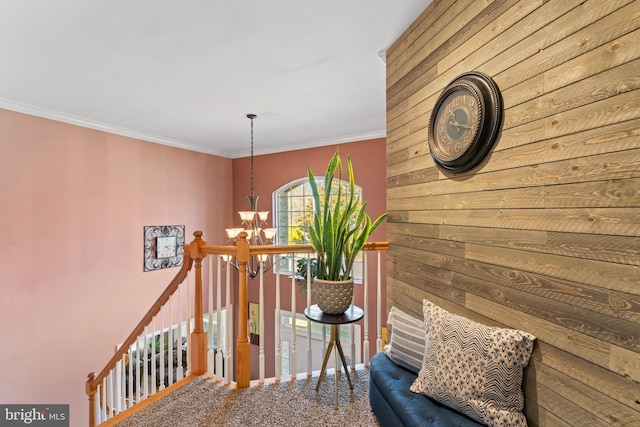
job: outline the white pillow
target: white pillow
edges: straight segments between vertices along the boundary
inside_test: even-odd
[[[417,374],[421,370],[425,346],[425,329],[424,320],[416,318],[393,306],[390,310],[388,318],[388,325],[391,329],[389,344],[385,347],[385,353],[393,362]]]
[[[428,329],[429,341],[425,348],[424,360],[418,377],[411,386],[411,391],[424,394],[477,420],[490,426],[527,426],[526,419],[523,413],[524,399],[522,388],[523,369],[528,363],[534,344],[535,337],[523,331],[486,326],[461,316],[452,314],[424,299],[423,311]]]

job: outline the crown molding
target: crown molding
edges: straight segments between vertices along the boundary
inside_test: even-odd
[[[169,146],[177,148],[230,158],[230,153],[212,149],[213,148],[176,140],[169,139],[150,134],[108,124],[73,115],[62,113],[52,110],[3,98],[0,98],[0,108],[56,121],[118,135],[140,140]]]
[[[227,151],[216,150],[209,147],[165,138],[84,118],[55,111],[3,98],[0,98],[0,108],[69,124],[144,141],[173,147],[232,159],[250,156],[249,150]],[[292,144],[266,147],[255,151],[254,155],[261,155],[312,148],[316,147],[342,144],[386,137],[386,129],[358,134],[297,142]]]

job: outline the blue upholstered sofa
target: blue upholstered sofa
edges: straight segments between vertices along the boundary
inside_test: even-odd
[[[395,307],[391,307],[387,323],[390,330],[390,340],[384,351],[377,354],[370,360],[369,398],[372,409],[383,426],[412,426],[457,427],[480,426],[479,421],[493,426],[527,426],[523,412],[524,402],[522,387],[523,370],[528,363],[534,344],[535,337],[523,331],[486,326],[449,312],[425,299],[423,303],[424,319],[414,317]]]
[[[370,404],[382,427],[411,426],[457,427],[476,426],[483,426],[464,415],[423,395],[411,392],[409,389],[413,382],[417,378],[417,374],[397,365],[386,356],[385,352],[379,352],[370,360],[370,372],[369,395]]]

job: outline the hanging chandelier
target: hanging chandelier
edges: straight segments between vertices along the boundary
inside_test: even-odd
[[[268,219],[269,211],[258,211],[258,197],[254,192],[254,132],[253,121],[257,116],[254,114],[247,114],[246,117],[250,119],[251,123],[250,186],[250,194],[248,197],[249,210],[245,211],[239,211],[238,213],[241,219],[243,228],[230,228],[226,229],[227,234],[229,239],[235,242],[238,238],[238,235],[243,231],[247,233],[247,239],[252,246],[271,244],[277,230],[276,228],[264,228]],[[247,268],[248,275],[252,279],[258,275],[261,269],[265,271],[269,270],[272,266],[271,258],[267,255],[251,256]],[[238,269],[237,262],[232,262],[233,266]]]

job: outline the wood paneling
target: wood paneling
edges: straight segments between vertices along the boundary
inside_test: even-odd
[[[640,426],[640,0],[496,0],[492,1],[434,0],[387,52],[387,194],[389,255],[387,302],[420,317],[424,297],[446,309],[486,324],[522,329],[537,336],[535,351],[524,376],[525,412],[531,426]],[[476,169],[453,177],[437,169],[429,154],[426,129],[435,100],[449,81],[459,74],[474,70],[489,74],[501,88],[504,104],[504,118],[499,139],[489,156]]]

